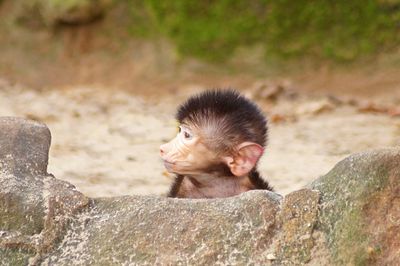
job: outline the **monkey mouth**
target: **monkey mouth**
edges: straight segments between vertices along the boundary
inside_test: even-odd
[[[175,163],[165,160],[163,160],[164,166],[168,171],[172,170],[172,169],[175,165]]]
[[[163,160],[163,163],[166,164],[174,165],[175,163],[167,160]]]

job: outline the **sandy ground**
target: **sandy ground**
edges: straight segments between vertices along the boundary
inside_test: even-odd
[[[161,195],[167,191],[171,181],[164,169],[158,154],[160,145],[176,134],[176,124],[173,118],[175,106],[194,90],[188,87],[183,93],[164,98],[162,102],[142,98],[126,91],[115,91],[88,87],[43,91],[39,91],[17,86],[12,86],[3,81],[0,85],[0,116],[17,116],[30,118],[46,123],[52,132],[52,142],[48,171],[57,177],[72,183],[82,192],[92,197],[124,195],[145,194]],[[278,192],[284,194],[302,187],[318,177],[326,173],[339,161],[352,153],[375,148],[400,145],[400,118],[381,113],[360,112],[357,108],[349,104],[333,104],[323,97],[302,97],[295,99],[283,99],[273,104],[265,102],[258,97],[254,97],[271,119],[269,130],[269,146],[259,165],[262,174]]]

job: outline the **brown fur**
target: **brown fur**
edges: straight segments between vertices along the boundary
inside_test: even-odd
[[[273,191],[273,188],[268,185],[259,175],[257,171],[252,171],[249,176],[241,177],[236,177],[232,175],[224,176],[210,175],[207,179],[207,175],[204,179],[203,183],[192,177],[188,176],[178,175],[175,180],[168,194],[168,197],[185,198],[220,198],[233,196],[249,190],[261,189]]]
[[[194,178],[186,176],[183,176],[180,182],[180,185],[176,185],[176,190],[170,192],[168,196],[170,197],[185,198],[221,198],[233,196],[252,189],[257,189],[250,181],[248,178],[236,177],[219,177],[206,183],[200,183]]]

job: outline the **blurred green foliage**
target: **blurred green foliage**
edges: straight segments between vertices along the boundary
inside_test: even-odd
[[[233,0],[207,0],[203,1],[187,0],[164,1],[150,0],[146,1],[130,0],[129,4],[132,20],[131,33],[147,37],[156,36],[160,34],[169,39],[175,44],[179,53],[184,56],[193,56],[213,61],[220,61],[230,57],[237,47],[260,44],[265,48],[265,58],[285,58],[308,57],[331,59],[338,61],[349,61],[387,49],[392,48],[399,44],[400,14],[400,0],[355,0],[351,1],[341,0],[332,1],[282,0],[276,0],[272,1],[262,0],[237,1]]]

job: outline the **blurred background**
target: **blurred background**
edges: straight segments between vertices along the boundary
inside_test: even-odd
[[[232,0],[199,1],[187,0],[164,1],[112,0],[0,0],[0,116],[20,116],[46,123],[52,132],[49,171],[59,178],[71,182],[81,191],[90,196],[141,195],[163,195],[167,191],[172,178],[164,169],[158,154],[160,145],[176,135],[176,124],[173,117],[177,105],[190,95],[208,88],[236,88],[256,102],[269,118],[269,145],[260,163],[260,171],[278,192],[284,194],[301,187],[328,171],[339,161],[350,154],[370,149],[400,145],[400,0],[309,1],[269,0],[236,1]]]

